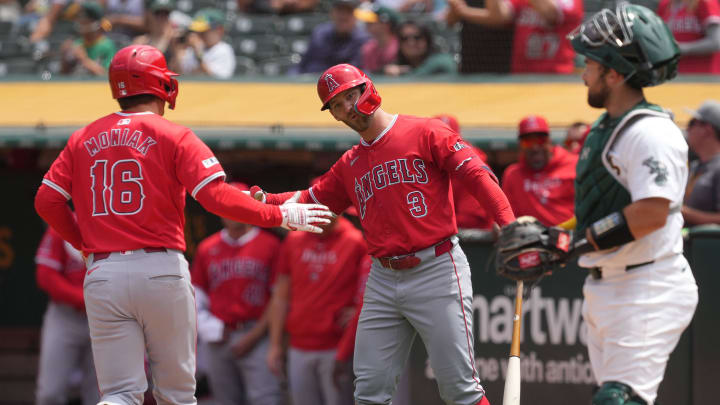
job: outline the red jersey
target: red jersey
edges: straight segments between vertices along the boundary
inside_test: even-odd
[[[232,239],[225,230],[213,234],[200,243],[192,264],[191,273],[193,284],[205,292],[209,299],[209,309],[212,314],[227,324],[250,320],[256,320],[261,317],[270,298],[270,286],[281,242],[272,234],[258,228],[253,228],[237,240]]]
[[[535,9],[530,5],[529,0],[507,0],[513,9],[514,19],[514,38],[511,73],[559,73],[568,74],[574,72],[574,60],[575,54],[570,42],[566,36],[582,22],[583,12],[583,5],[582,0],[555,0],[559,15],[557,24],[553,26],[548,26],[545,21]]]
[[[455,209],[456,220],[458,228],[475,229],[491,229],[494,223],[493,216],[489,214],[485,208],[460,184],[453,184],[452,190]],[[480,148],[474,147],[477,154],[484,163],[487,159],[487,155]]]
[[[511,222],[513,218],[503,194],[498,190],[496,195],[481,182],[489,176],[495,177],[469,145],[440,120],[400,115],[370,144],[363,141],[345,153],[309,192],[311,199],[326,205],[335,213],[343,212],[351,203],[357,209],[370,254],[377,257],[401,255],[424,249],[457,233],[454,208],[450,202],[450,173],[464,187],[472,189],[473,195],[485,198],[484,202],[492,200],[495,208],[492,213],[501,225]]]
[[[574,214],[574,192],[575,168],[578,156],[569,152],[558,146],[554,146],[551,158],[545,168],[539,171],[533,170],[524,163],[524,158],[517,163],[510,165],[505,171],[503,178],[503,189],[509,200],[516,216],[531,215],[547,226],[554,226],[571,218]]]
[[[86,269],[81,253],[60,237],[52,228],[48,228],[42,239],[35,256],[36,268],[36,278],[39,288],[46,292],[53,301],[71,306],[84,313],[84,306],[83,285]]]
[[[289,233],[282,246],[277,269],[278,273],[288,275],[290,279],[289,309],[286,320],[286,327],[292,347],[308,350],[322,350],[336,347],[342,336],[344,329],[339,318],[343,309],[354,306],[359,280],[363,271],[363,264],[367,264],[367,252],[361,232],[345,219],[340,217],[335,229],[327,234],[316,234],[301,232],[293,232]]]
[[[73,199],[82,238],[84,252],[98,252],[132,250],[147,247],[161,247],[184,250],[185,242],[183,234],[185,197],[186,189],[194,196],[213,179],[225,177],[225,173],[211,151],[190,129],[173,123],[151,112],[131,113],[117,112],[104,117],[73,133],[66,146],[43,179],[43,183],[57,191],[68,199]]]
[[[657,13],[666,23],[676,39],[679,43],[696,41],[705,37],[705,30],[708,25],[720,23],[720,3],[716,0],[698,0],[694,11],[688,10],[686,2],[675,3],[670,0],[661,0],[658,6]],[[700,55],[682,55],[678,65],[678,71],[682,73],[720,73],[720,51],[712,54]]]

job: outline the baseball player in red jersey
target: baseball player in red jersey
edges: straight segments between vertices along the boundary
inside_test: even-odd
[[[280,240],[269,232],[253,226],[222,218],[224,229],[208,237],[200,243],[192,264],[191,271],[198,308],[198,335],[200,340],[206,344],[208,378],[214,402],[220,405],[251,404],[256,405],[279,405],[285,403],[285,394],[278,379],[269,370],[265,362],[268,349],[267,327],[268,323],[266,314],[274,268],[280,246]],[[241,190],[249,189],[243,183],[232,183]]]
[[[278,375],[283,375],[285,352],[283,345],[284,330],[289,337],[287,355],[287,376],[293,405],[339,405],[352,403],[352,386],[349,379],[339,386],[333,382],[333,372],[338,346],[354,313],[354,305],[359,282],[364,270],[363,265],[367,266],[367,250],[361,234],[348,220],[341,216],[325,227],[325,231],[321,235],[299,234],[289,235],[283,243],[277,268],[278,274],[274,289],[270,312],[270,329],[271,345],[267,358],[270,369]]]
[[[99,388],[103,403],[140,404],[147,386],[143,365],[143,355],[147,349],[154,385],[154,396],[158,403],[195,404],[195,380],[196,310],[188,265],[182,253],[185,248],[183,229],[186,190],[208,210],[221,216],[256,225],[313,231],[321,231],[313,223],[328,223],[326,208],[292,203],[277,207],[263,205],[223,181],[225,173],[209,148],[188,128],[169,122],[162,117],[166,101],[173,109],[178,91],[176,74],[168,70],[164,56],[155,47],[134,44],[122,49],[115,55],[109,69],[111,91],[123,110],[103,117],[72,134],[67,144],[44,178],[35,199],[36,210],[65,240],[88,255],[84,292]],[[76,221],[66,202],[72,198],[77,215]]]
[[[578,156],[567,151],[551,142],[549,125],[543,116],[531,115],[521,119],[518,129],[518,140],[520,147],[520,157],[518,162],[508,166],[503,175],[503,190],[510,201],[516,216],[533,216],[547,226],[559,225],[574,217],[574,204],[575,194],[574,190],[575,172]]]
[[[720,3],[716,0],[661,0],[657,7],[657,14],[665,21],[677,42],[682,55],[678,65],[678,73],[705,73],[720,74]]]
[[[36,253],[36,277],[38,286],[51,297],[44,317],[41,335],[40,353],[36,395],[36,404],[41,405],[65,404],[69,401],[70,377],[76,369],[81,369],[83,376],[81,387],[82,401],[83,405],[95,404],[99,399],[97,384],[93,363],[88,324],[82,287],[86,269],[81,253],[66,242],[50,228],[45,233]]]
[[[494,175],[468,144],[439,120],[401,115],[391,115],[380,108],[381,99],[370,79],[354,66],[342,64],[331,67],[320,76],[317,87],[323,110],[328,109],[333,117],[358,132],[361,138],[360,143],[347,151],[315,185],[305,191],[263,195],[262,190],[251,189],[254,196],[275,205],[287,201],[322,202],[337,214],[352,204],[357,209],[373,264],[367,284],[357,332],[354,362],[356,403],[361,404],[387,404],[391,400],[397,378],[405,366],[413,340],[419,333],[426,347],[444,402],[467,405],[487,402],[475,368],[472,329],[472,287],[468,262],[457,242],[454,209],[450,201],[450,179],[471,192],[495,218],[499,225],[514,221],[514,215]]]
[[[493,228],[494,221],[493,216],[489,214],[473,195],[468,192],[465,188],[460,185],[452,188],[453,200],[455,208],[456,221],[458,228],[465,229],[481,229],[488,230]],[[461,134],[460,126],[458,121],[454,116],[446,114],[442,114],[434,117],[439,119],[451,128],[456,133]],[[473,147],[479,158],[486,163],[487,155],[483,150],[477,147]]]

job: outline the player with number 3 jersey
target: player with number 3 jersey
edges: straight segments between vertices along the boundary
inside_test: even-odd
[[[266,194],[257,188],[250,189],[254,196],[271,204],[280,204],[290,199],[302,202],[319,202],[339,214],[352,204],[357,210],[373,262],[365,292],[363,308],[359,319],[354,360],[356,404],[388,404],[395,389],[395,382],[404,368],[414,338],[419,334],[427,348],[443,399],[449,404],[473,405],[487,402],[475,368],[472,329],[472,289],[468,262],[457,242],[454,208],[450,196],[450,180],[471,192],[501,226],[513,221],[513,213],[493,174],[468,144],[440,120],[402,115],[391,115],[380,108],[381,99],[370,79],[353,65],[341,64],[330,68],[320,76],[317,88],[324,110],[329,109],[333,117],[358,132],[361,137],[360,144],[347,151],[315,185],[299,193]]]
[[[114,57],[108,70],[112,94],[123,110],[104,117],[75,132],[44,178],[36,196],[35,209],[64,239],[87,255],[84,293],[99,387],[103,403],[140,404],[147,386],[143,358],[147,350],[154,381],[154,395],[158,403],[194,404],[196,323],[194,296],[184,252],[184,210],[186,190],[209,211],[240,222],[263,226],[281,226],[294,230],[321,231],[314,224],[329,222],[326,207],[292,203],[277,207],[260,204],[239,190],[223,182],[225,173],[210,149],[190,130],[163,118],[165,102],[173,109],[178,90],[176,74],[168,70],[164,56],[152,46],[134,45],[122,49]],[[72,198],[78,221],[72,215],[66,202]]]

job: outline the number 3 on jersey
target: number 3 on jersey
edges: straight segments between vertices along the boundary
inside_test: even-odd
[[[427,215],[427,207],[424,196],[421,191],[413,191],[407,194],[406,200],[409,205],[409,210],[412,216],[418,218],[423,217]]]
[[[96,160],[90,170],[92,181],[91,189],[93,196],[93,216],[108,215],[108,208],[113,214],[122,215],[132,215],[137,213],[142,209],[144,197],[142,181],[142,169],[140,163],[133,159],[124,159],[116,161],[111,167],[108,177],[108,160]]]

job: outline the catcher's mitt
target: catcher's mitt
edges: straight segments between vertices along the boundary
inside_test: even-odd
[[[507,225],[501,229],[497,244],[496,267],[498,274],[516,281],[534,281],[563,263],[569,249],[571,236],[568,232],[559,228],[548,228],[533,217],[525,216],[519,218],[514,222]]]

